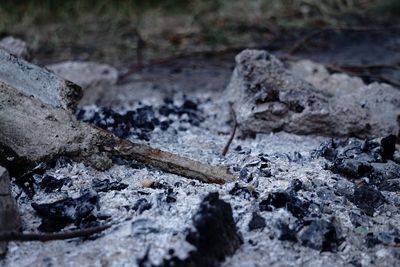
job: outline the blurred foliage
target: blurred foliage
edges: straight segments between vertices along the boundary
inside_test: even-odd
[[[147,51],[156,54],[168,54],[184,50],[200,50],[234,46],[252,46],[280,34],[281,29],[348,26],[358,25],[400,23],[400,0],[197,0],[55,0],[0,0],[0,36],[9,34],[21,37],[29,42],[33,50],[63,59],[76,55],[80,58],[93,57],[108,61],[108,58],[123,55],[133,57],[143,40]]]

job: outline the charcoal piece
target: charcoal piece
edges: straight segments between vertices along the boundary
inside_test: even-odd
[[[185,100],[181,108],[191,110],[197,110],[198,105],[194,102],[191,100]]]
[[[386,202],[386,200],[380,191],[372,187],[368,186],[360,186],[362,187],[357,187],[355,188],[353,196],[348,199],[352,202],[367,215],[372,217],[375,211],[375,210]]]
[[[123,183],[115,182],[110,182],[110,180],[109,179],[101,180],[94,178],[92,182],[92,186],[95,191],[98,192],[106,192],[114,190],[119,191],[120,191],[128,187],[128,185]]]
[[[228,193],[234,196],[241,196],[246,199],[248,200],[252,198],[253,198],[257,199],[259,195],[258,192],[254,191],[250,191],[249,188],[239,185],[239,183],[235,183],[233,187]]]
[[[372,172],[372,166],[366,162],[362,162],[354,159],[340,159],[336,161],[335,160],[334,167],[336,172],[355,178],[365,176]]]
[[[144,212],[146,210],[148,210],[152,208],[152,204],[147,201],[146,199],[142,198],[140,200],[139,198],[133,206],[132,209],[140,214]]]
[[[295,192],[296,192],[302,189],[303,185],[301,181],[298,179],[293,179],[290,184],[290,188],[289,189]]]
[[[176,200],[177,192],[174,192],[172,188],[168,188],[166,194],[166,199],[165,199],[167,203],[172,203],[176,202],[177,198]]]
[[[341,242],[338,231],[333,223],[329,221],[323,219],[319,219],[311,222],[311,224],[307,227],[305,229],[299,237],[303,246],[309,247],[316,250],[323,251],[336,251],[337,247]]]
[[[395,148],[397,137],[394,135],[389,135],[389,136],[382,138],[380,143],[382,148],[381,155],[384,159],[393,159],[394,151],[395,153]]]
[[[238,232],[233,218],[231,205],[219,199],[218,193],[209,193],[203,200],[197,212],[193,217],[193,222],[195,230],[191,230],[187,235],[186,240],[195,247],[195,250],[191,251],[186,259],[181,259],[175,256],[170,256],[164,259],[162,266],[169,266],[192,267],[200,266],[205,267],[214,267],[219,266],[222,261],[228,256],[233,254],[243,242],[241,236]]]
[[[155,126],[159,124],[159,122],[155,115],[154,111],[152,106],[143,106],[145,107],[138,108],[132,119],[132,125],[137,128],[147,129],[150,130],[154,130]]]
[[[363,141],[356,139],[350,139],[346,141],[332,141],[321,145],[320,149],[316,150],[314,155],[323,156],[334,164],[329,169],[336,173],[344,175],[348,177],[360,179],[365,177],[369,179],[369,183],[382,190],[395,192],[400,190],[400,164],[394,161],[395,149],[396,136],[390,135],[386,137]],[[331,151],[330,156],[326,156],[325,152],[328,150]]]
[[[368,233],[365,238],[365,245],[370,248],[376,246],[374,245],[383,244],[389,246],[398,247],[400,244],[400,233],[398,229],[394,229],[390,231],[386,231],[375,233]]]
[[[58,190],[60,190],[62,186],[68,183],[68,179],[56,179],[55,177],[48,175],[46,175],[41,178],[40,188],[45,191],[43,192],[49,193]],[[69,180],[70,181],[71,181],[70,177]]]
[[[35,194],[35,186],[34,186],[36,182],[34,178],[34,175],[43,175],[46,171],[48,167],[46,163],[40,163],[33,168],[29,171],[22,175],[16,182],[22,189],[29,198],[32,198]]]
[[[170,124],[168,121],[164,121],[160,122],[160,129],[163,131],[165,131],[169,128]]]
[[[253,212],[252,215],[252,217],[248,225],[249,232],[257,229],[262,229],[267,226],[266,225],[265,219],[257,213],[255,212]]]
[[[290,228],[290,226],[285,222],[281,220],[279,220],[275,223],[273,231],[278,239],[282,241],[297,241],[297,233],[295,229]]]
[[[268,195],[267,199],[262,200],[259,205],[260,211],[272,211],[276,208],[286,208],[294,216],[299,219],[303,219],[308,213],[308,208],[311,203],[301,201],[293,192],[287,192],[283,191],[281,192],[275,192]]]
[[[75,199],[68,197],[68,198],[51,203],[42,204],[32,203],[32,206],[38,214],[42,219],[42,223],[39,227],[39,230],[45,232],[54,232],[59,231],[69,224],[73,223],[79,227],[81,222],[85,219],[91,216],[93,211],[98,208],[98,204],[99,198],[96,192],[91,190],[84,190],[81,196]]]

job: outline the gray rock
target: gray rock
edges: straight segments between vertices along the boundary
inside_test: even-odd
[[[292,66],[291,72],[277,58],[265,51],[251,50],[245,50],[236,56],[236,66],[229,84],[225,93],[234,104],[240,129],[244,134],[263,133],[282,131],[298,134],[314,134],[326,136],[342,136],[373,137],[399,133],[398,117],[400,116],[400,92],[389,85],[375,83],[365,86],[360,79],[341,74],[330,75],[322,66],[305,62]]]
[[[2,129],[0,137],[0,164],[19,174],[25,170],[21,166],[28,168],[40,161],[46,161],[52,159],[57,155],[69,155],[76,158],[81,156],[100,169],[107,168],[108,160],[99,153],[93,150],[101,134],[93,128],[83,123],[77,121],[71,110],[75,109],[77,102],[80,98],[82,93],[80,87],[64,80],[47,70],[31,64],[0,49],[0,128]]]
[[[27,44],[23,40],[9,36],[0,40],[0,48],[1,48],[14,55],[21,58],[27,59],[31,56],[30,55]]]
[[[63,78],[73,82],[85,88],[91,86],[108,85],[112,85],[116,83],[118,79],[118,72],[115,68],[105,64],[101,64],[93,62],[67,61],[59,63],[48,66],[46,67],[51,70]]]
[[[10,194],[9,188],[10,186],[10,182],[8,173],[6,169],[0,166],[0,232],[18,231],[21,227],[21,221],[20,216],[18,212],[16,204],[14,200]],[[7,251],[7,242],[0,242],[0,258],[4,257]]]
[[[8,85],[14,88],[28,96],[31,96],[53,107],[60,107],[66,109],[75,109],[78,100],[81,98],[82,94],[81,88],[78,86],[62,79],[53,73],[45,69],[39,67],[13,55],[8,53],[4,50],[0,49],[0,82]]]

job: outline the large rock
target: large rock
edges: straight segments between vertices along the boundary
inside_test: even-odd
[[[30,55],[29,50],[27,44],[23,40],[9,36],[0,40],[0,48],[1,48],[14,55],[18,57],[26,59],[30,57]]]
[[[80,87],[62,79],[53,73],[28,62],[9,53],[2,49],[0,49],[0,82],[11,86],[27,96],[36,98],[44,103],[56,108],[60,107],[66,109],[75,109],[77,102],[82,97],[82,92]]]
[[[366,86],[361,80],[341,74],[331,75],[320,65],[302,62],[292,67],[293,71],[289,71],[277,58],[265,51],[251,50],[245,50],[236,56],[236,66],[229,84],[225,92],[228,97],[234,104],[240,128],[244,134],[252,134],[262,132],[266,133],[278,131],[284,131],[299,134],[313,134],[329,136],[341,136],[374,137],[399,133],[400,101],[400,92],[389,85],[374,83]]]
[[[81,86],[85,88],[91,86],[108,85],[112,85],[116,83],[118,79],[118,72],[115,68],[105,64],[101,64],[93,62],[67,61],[47,66],[47,68],[51,70],[63,78]]]
[[[21,227],[21,220],[17,208],[16,204],[14,200],[10,194],[9,188],[10,186],[10,182],[8,173],[6,169],[0,166],[0,233],[2,232],[19,231]],[[7,242],[0,242],[0,258],[4,257],[7,251]]]
[[[83,123],[77,121],[71,110],[75,109],[76,104],[82,94],[79,87],[60,78],[49,71],[29,63],[10,54],[0,49],[0,163],[9,169],[13,175],[19,175],[25,170],[42,161],[49,161],[60,155],[69,155],[73,157],[82,157],[100,168],[107,168],[107,158],[103,161],[102,153],[98,153],[96,144],[100,139],[101,132]]]

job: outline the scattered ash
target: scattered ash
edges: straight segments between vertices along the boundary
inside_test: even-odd
[[[232,128],[228,123],[229,108],[210,94],[202,94],[190,100],[178,96],[172,100],[138,103],[112,110],[86,106],[78,113],[78,117],[138,142],[148,142],[139,136],[146,135],[151,146],[176,153],[206,163],[227,165],[240,179],[234,183],[223,185],[205,184],[161,171],[139,163],[113,157],[114,166],[103,173],[79,163],[62,158],[53,166],[40,166],[13,184],[12,191],[17,200],[22,215],[24,231],[58,231],[105,223],[114,223],[113,227],[95,238],[82,241],[77,239],[44,243],[34,242],[10,242],[8,256],[0,263],[6,266],[76,265],[111,266],[336,266],[397,266],[400,260],[400,221],[398,185],[400,156],[391,137],[368,140],[331,140],[322,137],[293,135],[284,133],[262,134],[246,139],[235,138],[226,157],[220,155]]]

